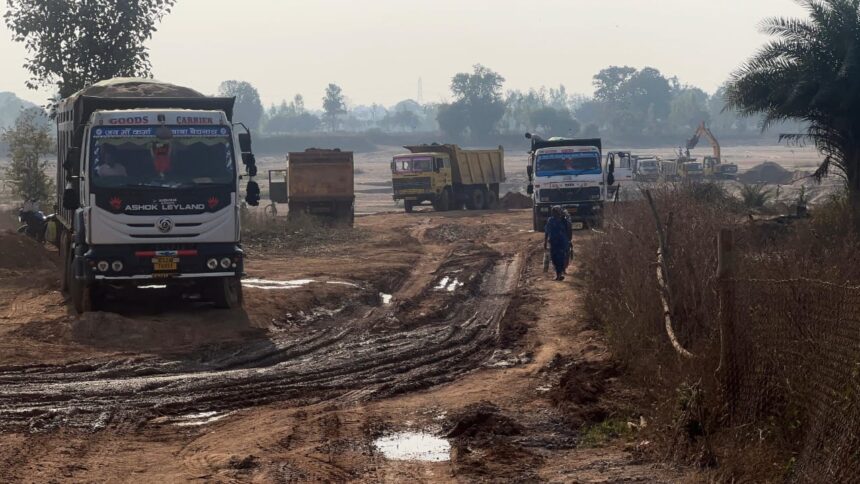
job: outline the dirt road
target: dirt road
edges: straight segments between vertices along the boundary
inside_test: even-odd
[[[677,481],[686,478],[682,473],[642,462],[622,442],[591,449],[582,446],[581,427],[616,410],[603,402],[603,393],[612,393],[611,363],[599,337],[579,319],[576,282],[554,283],[539,272],[539,237],[528,232],[530,211],[515,212],[383,214],[358,218],[356,230],[339,239],[287,251],[269,243],[250,246],[245,311],[222,312],[155,287],[119,296],[102,311],[78,317],[69,313],[58,290],[53,255],[6,232],[0,240],[0,481],[120,481],[173,482],[191,480],[277,482],[330,481],[366,482],[511,480],[564,482]],[[373,441],[403,430],[439,435],[451,449],[438,461],[388,459]]]

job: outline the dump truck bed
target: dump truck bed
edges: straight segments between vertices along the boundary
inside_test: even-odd
[[[406,146],[413,153],[447,153],[451,159],[453,180],[455,184],[472,185],[484,185],[499,184],[505,181],[504,162],[504,151],[501,146],[497,149],[485,150],[465,150],[456,145],[445,145],[433,144],[429,145]]]
[[[336,150],[309,150],[302,152],[289,152],[288,185],[288,196],[290,201],[317,201],[350,200],[354,199],[354,168],[353,153]]]

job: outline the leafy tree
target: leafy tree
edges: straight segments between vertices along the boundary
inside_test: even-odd
[[[581,124],[572,117],[569,110],[565,108],[561,109],[557,109],[552,107],[545,107],[536,110],[531,113],[531,125],[536,128],[543,128],[544,133],[549,136],[575,136],[579,131]]]
[[[635,68],[627,67],[611,66],[602,70],[592,78],[595,89],[594,97],[598,100],[612,102],[618,99],[618,94],[624,85],[637,71]]]
[[[250,83],[243,81],[229,80],[221,83],[218,89],[219,95],[226,96],[235,97],[234,119],[238,122],[244,122],[250,129],[255,130],[259,128],[264,113],[264,109],[258,91]]]
[[[473,68],[473,73],[458,73],[452,78],[451,89],[457,100],[452,106],[458,106],[453,109],[445,109],[445,116],[457,113],[466,116],[465,123],[473,137],[479,137],[488,135],[494,131],[497,124],[505,114],[505,105],[502,99],[501,89],[505,79],[497,73],[477,63]],[[453,128],[457,128],[458,122],[446,117],[443,122],[443,118],[437,118],[441,126],[444,122]],[[441,109],[438,116],[443,116]]]
[[[451,138],[460,139],[468,128],[468,110],[464,103],[457,102],[452,104],[442,104],[438,106],[437,115],[437,121],[441,131]]]
[[[170,10],[176,0],[66,0],[62,1],[28,0],[7,0],[7,10],[4,16],[5,23],[12,33],[15,41],[24,43],[28,56],[25,66],[31,76],[27,83],[27,88],[34,89],[54,85],[62,99],[91,84],[112,77],[149,77],[151,67],[148,51],[144,44],[156,30],[156,25]]]
[[[818,179],[833,171],[845,178],[851,202],[855,228],[860,231],[860,2],[860,0],[800,0],[810,15],[808,19],[771,18],[762,25],[764,33],[777,37],[766,45],[731,77],[726,93],[727,105],[746,115],[762,114],[764,128],[782,121],[799,120],[809,124],[804,133],[781,135],[780,139],[812,141],[825,157],[815,173]]]
[[[420,123],[420,117],[412,111],[407,109],[401,109],[388,114],[382,122],[383,126],[390,128],[394,127],[409,131],[415,131]]]
[[[55,152],[56,147],[46,123],[46,115],[40,108],[31,108],[23,111],[17,120],[13,128],[5,129],[0,135],[0,139],[8,145],[11,162],[4,174],[12,183],[13,193],[23,201],[33,200],[45,203],[53,200],[55,194],[53,179],[47,175],[49,160],[46,156]]]
[[[703,121],[709,122],[709,112],[707,108],[708,95],[699,88],[691,87],[686,87],[679,91],[671,102],[669,118],[669,123],[683,134],[692,134],[695,127]]]
[[[332,131],[336,130],[338,125],[338,116],[346,113],[347,111],[344,97],[341,87],[332,83],[327,86],[324,99],[323,97],[323,106],[325,113],[325,120],[329,127]]]
[[[270,117],[266,124],[266,131],[270,133],[310,132],[317,131],[323,123],[317,116],[308,112],[304,112],[300,114],[292,114],[286,112],[279,113],[274,116]]]

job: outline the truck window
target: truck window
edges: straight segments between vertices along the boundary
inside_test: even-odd
[[[595,152],[582,152],[580,153],[557,153],[538,155],[536,162],[536,176],[578,175],[587,174],[601,174],[599,155]]]
[[[433,171],[433,158],[429,157],[418,157],[414,158],[394,158],[394,173],[412,173]]]
[[[90,154],[90,170],[93,187],[126,187],[133,186],[172,187],[215,184],[232,185],[235,181],[235,171],[232,152],[232,142],[227,128],[205,128],[213,133],[212,137],[198,134],[191,135],[188,126],[174,128],[174,137],[169,140],[160,140],[155,137],[155,128],[135,128],[133,137],[128,129],[98,128],[93,130]]]

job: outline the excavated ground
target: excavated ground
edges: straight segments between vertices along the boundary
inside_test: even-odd
[[[337,237],[310,250],[291,250],[274,243],[251,247],[244,311],[224,312],[155,288],[119,294],[100,312],[72,316],[58,290],[54,254],[12,233],[0,235],[0,481],[124,481],[169,482],[193,480],[278,482],[327,481],[388,482],[417,481],[513,481],[598,482],[632,480],[672,482],[687,479],[680,471],[647,464],[621,442],[594,449],[581,448],[579,432],[589,417],[609,412],[598,396],[580,405],[564,375],[573,367],[612,366],[598,336],[579,321],[576,282],[554,283],[540,273],[539,236],[529,232],[531,211],[383,214],[359,218],[353,236]],[[386,459],[373,444],[375,438],[402,430],[426,431],[447,438],[452,450],[443,462]],[[589,372],[602,381],[583,383],[603,389],[607,372]]]

